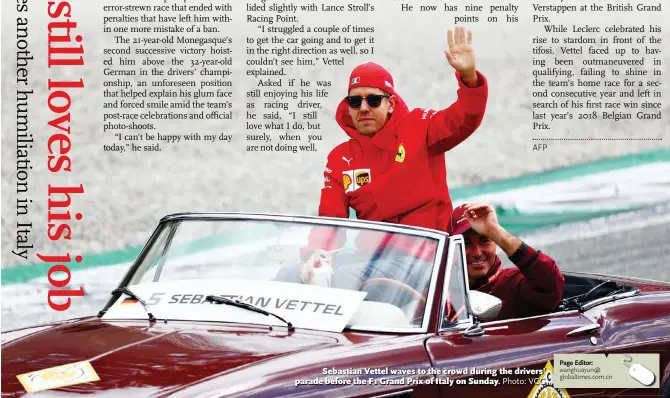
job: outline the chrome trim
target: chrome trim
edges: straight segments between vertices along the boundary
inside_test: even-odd
[[[593,273],[573,271],[564,271],[563,274],[573,276],[583,276],[592,278],[597,279],[607,279],[609,278],[620,279],[623,284],[627,283],[629,281],[644,283],[655,284],[659,284],[663,286],[670,286],[670,282],[666,281],[635,277],[627,276],[616,274],[611,274]]]
[[[478,324],[473,324],[464,331],[463,334],[466,337],[479,337],[484,335],[485,334],[485,330]]]
[[[447,269],[444,277],[443,284],[442,299],[440,303],[440,309],[438,321],[438,333],[450,330],[466,330],[474,324],[473,312],[470,303],[470,292],[467,273],[467,264],[465,256],[464,240],[462,234],[448,237],[449,245],[447,260]],[[467,319],[461,320],[456,323],[445,328],[442,328],[442,320],[444,319],[446,306],[446,295],[449,285],[449,279],[452,273],[453,259],[456,245],[461,245],[461,250],[462,278],[461,282],[463,283],[465,294],[465,303],[468,314]]]
[[[507,324],[511,322],[521,321],[525,320],[545,318],[545,317],[563,314],[567,314],[574,313],[574,315],[579,315],[579,311],[575,309],[567,311],[558,311],[545,314],[536,315],[522,318],[514,318],[498,320],[489,321],[480,323],[480,326],[483,327],[495,326],[501,324]]]
[[[164,222],[182,220],[269,220],[306,223],[310,224],[332,226],[334,225],[363,228],[416,235],[439,239],[449,237],[447,233],[436,230],[421,227],[407,226],[403,225],[372,221],[331,217],[325,217],[294,215],[285,215],[273,213],[255,213],[233,212],[194,212],[190,213],[177,213],[165,216],[159,222]]]
[[[124,275],[117,288],[127,287],[132,280],[142,262],[149,252],[151,248],[156,242],[165,227],[160,222],[153,230],[151,234],[143,246],[140,252]],[[102,310],[100,310],[96,316],[100,319],[120,296],[121,292],[116,295],[112,294]]]
[[[347,325],[343,332],[351,331],[352,332],[383,332],[387,333],[408,334],[423,334],[427,333],[423,325],[412,328],[408,327],[407,328],[399,327],[387,327],[385,328],[366,325]],[[309,330],[314,330],[318,331],[321,329],[315,329],[313,328]]]
[[[570,337],[582,334],[582,333],[586,333],[587,334],[595,331],[599,329],[601,325],[595,324],[590,324],[588,325],[582,326],[572,330],[567,333],[566,332],[566,337]]]
[[[438,246],[437,248],[433,266],[433,274],[429,285],[428,296],[426,300],[426,307],[424,312],[424,316],[421,329],[423,333],[427,332],[431,314],[432,314],[435,302],[437,286],[437,280],[441,265],[441,260],[444,254],[444,250],[446,250],[445,239],[444,237],[438,241]]]
[[[437,326],[438,333],[443,330],[442,326],[445,315],[447,293],[449,285],[449,280],[452,273],[452,268],[453,262],[455,241],[453,238],[449,238],[447,258],[446,259],[446,266],[445,273],[443,277],[443,283],[442,294],[440,302],[440,308],[438,313]]]
[[[641,290],[637,289],[632,291],[610,296],[603,297],[599,299],[588,302],[581,306],[580,312],[586,311],[598,305],[609,302],[614,301],[621,299],[633,297],[639,294]]]
[[[474,324],[474,320],[470,318],[469,318],[457,322],[453,324],[451,324],[448,328],[440,330],[441,331],[445,331],[450,330],[448,331],[457,330],[465,330],[470,327]]]
[[[458,235],[457,237],[454,237],[454,240],[461,244],[462,248],[461,253],[462,257],[463,271],[463,282],[465,287],[466,299],[466,306],[469,314],[468,318],[471,323],[475,323],[474,320],[474,313],[471,306],[470,299],[469,276],[468,277],[467,260],[464,239],[462,235]]]
[[[167,238],[162,251],[159,256],[160,262],[156,270],[153,280],[154,283],[159,281],[162,270],[167,259],[166,255],[169,248],[171,247],[172,241],[176,233],[179,228],[180,224],[179,222],[175,223],[168,224],[169,229]]]
[[[402,394],[411,393],[413,392],[413,389],[406,389],[408,390],[404,390],[396,392],[379,395],[375,395],[370,398],[382,398],[398,396]]]

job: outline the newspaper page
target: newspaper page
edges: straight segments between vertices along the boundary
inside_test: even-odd
[[[362,390],[385,394],[413,388],[431,395],[485,391],[503,396],[560,396],[635,388],[670,391],[669,269],[664,260],[670,248],[669,25],[668,2],[653,0],[414,1],[274,0],[105,0],[18,0],[2,3],[2,391],[108,391],[127,385],[140,396],[185,384],[225,396],[271,389],[276,396],[316,392],[354,396]],[[407,236],[438,243],[425,267],[401,265],[411,283],[391,272],[361,271],[365,278],[387,279],[375,289],[344,288],[315,294],[320,282],[336,289],[344,257],[359,255],[366,235],[391,234],[393,250],[420,250]],[[572,359],[553,360],[554,353],[662,353],[657,359],[632,359],[643,368],[625,384],[560,384],[558,377]],[[219,315],[204,307],[207,283],[240,293],[237,299],[295,322],[296,335],[287,339],[248,337],[259,323],[284,334],[284,321],[223,305]],[[474,328],[485,319],[474,315],[475,307],[495,309],[499,330],[483,328],[484,338],[429,322],[450,312],[441,287],[462,297],[463,312],[454,316]],[[405,353],[411,340],[390,340],[378,347],[364,343],[391,321],[397,309],[419,333],[435,336]],[[421,316],[385,297],[392,290],[412,295],[426,308]],[[186,369],[190,375],[160,382],[145,358],[156,356],[157,367]],[[362,348],[301,355],[331,339]],[[342,338],[338,312],[349,327],[356,318],[370,327]],[[279,355],[295,357],[291,365],[257,363],[247,358]],[[183,319],[160,306],[194,304]],[[211,358],[240,355],[240,365],[222,365]],[[606,327],[630,321],[649,333]],[[205,378],[225,371],[228,390]],[[126,363],[125,382],[108,362]],[[134,305],[129,319],[117,322],[114,317]],[[400,367],[413,370],[408,376],[388,372]],[[504,350],[519,346],[518,356],[507,358]],[[303,370],[322,360],[318,374]],[[645,369],[656,377],[644,386]],[[204,364],[208,374],[189,371]],[[265,386],[255,373],[270,375]],[[581,326],[578,338],[565,336]],[[392,306],[366,311],[368,305]]]

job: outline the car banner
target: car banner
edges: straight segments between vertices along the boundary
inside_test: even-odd
[[[231,305],[221,305],[206,299],[210,295],[222,297],[245,304],[250,304],[260,309],[280,316],[295,327],[341,332],[345,327],[360,305],[367,293],[356,291],[273,281],[225,280],[181,280],[175,281],[133,285],[128,287],[135,295],[146,303],[147,312],[138,300],[125,294],[116,301],[104,315],[102,319],[129,319],[144,318],[148,316],[147,311],[151,313],[158,319],[246,323],[270,325],[287,325],[278,318]]]

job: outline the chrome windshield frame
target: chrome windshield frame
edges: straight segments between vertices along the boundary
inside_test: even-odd
[[[448,257],[446,265],[446,269],[443,282],[443,289],[442,300],[440,303],[438,322],[438,333],[454,330],[466,329],[474,324],[474,317],[470,301],[470,290],[468,281],[467,264],[465,253],[465,245],[463,235],[453,235],[448,238]],[[464,290],[464,297],[467,314],[466,318],[443,327],[442,322],[446,316],[447,308],[447,292],[449,288],[451,278],[454,264],[455,248],[457,245],[461,247],[461,278],[460,282]]]
[[[171,228],[182,221],[228,221],[232,220],[243,221],[273,221],[293,223],[310,224],[315,226],[348,227],[358,229],[373,230],[422,237],[437,241],[437,247],[435,255],[423,319],[420,327],[408,327],[396,328],[378,327],[366,325],[349,325],[346,330],[376,332],[405,333],[415,334],[428,333],[428,328],[432,313],[441,307],[435,303],[437,281],[444,253],[448,246],[448,234],[438,231],[425,228],[386,223],[361,220],[326,217],[307,216],[266,213],[224,212],[190,212],[188,213],[175,213],[163,217],[138,256],[134,261],[119,285],[119,287],[126,287],[134,277],[143,261],[165,228]],[[102,316],[117,299],[118,295],[112,297],[98,314],[98,318]]]

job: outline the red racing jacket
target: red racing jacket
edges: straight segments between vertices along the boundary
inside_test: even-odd
[[[349,207],[354,209],[359,219],[409,225],[445,231],[453,208],[447,184],[445,153],[467,139],[480,125],[484,116],[488,95],[487,81],[481,73],[477,72],[479,87],[467,88],[456,71],[456,78],[458,82],[457,99],[450,107],[439,111],[419,108],[410,111],[402,98],[398,94],[394,112],[383,128],[371,137],[362,135],[355,129],[348,111],[348,105],[345,99],[340,102],[335,118],[350,139],[334,148],[328,155],[318,212],[319,216],[349,218]],[[310,233],[309,245],[301,251],[304,258],[317,248],[331,250],[342,246],[345,238],[324,234],[317,228]]]
[[[545,254],[532,248],[524,243],[510,258],[517,268],[503,268],[499,257],[494,265],[485,277],[470,282],[470,289],[490,294],[502,300],[502,307],[496,320],[525,317],[546,314],[557,309],[562,298],[564,289],[564,278],[554,260]]]

